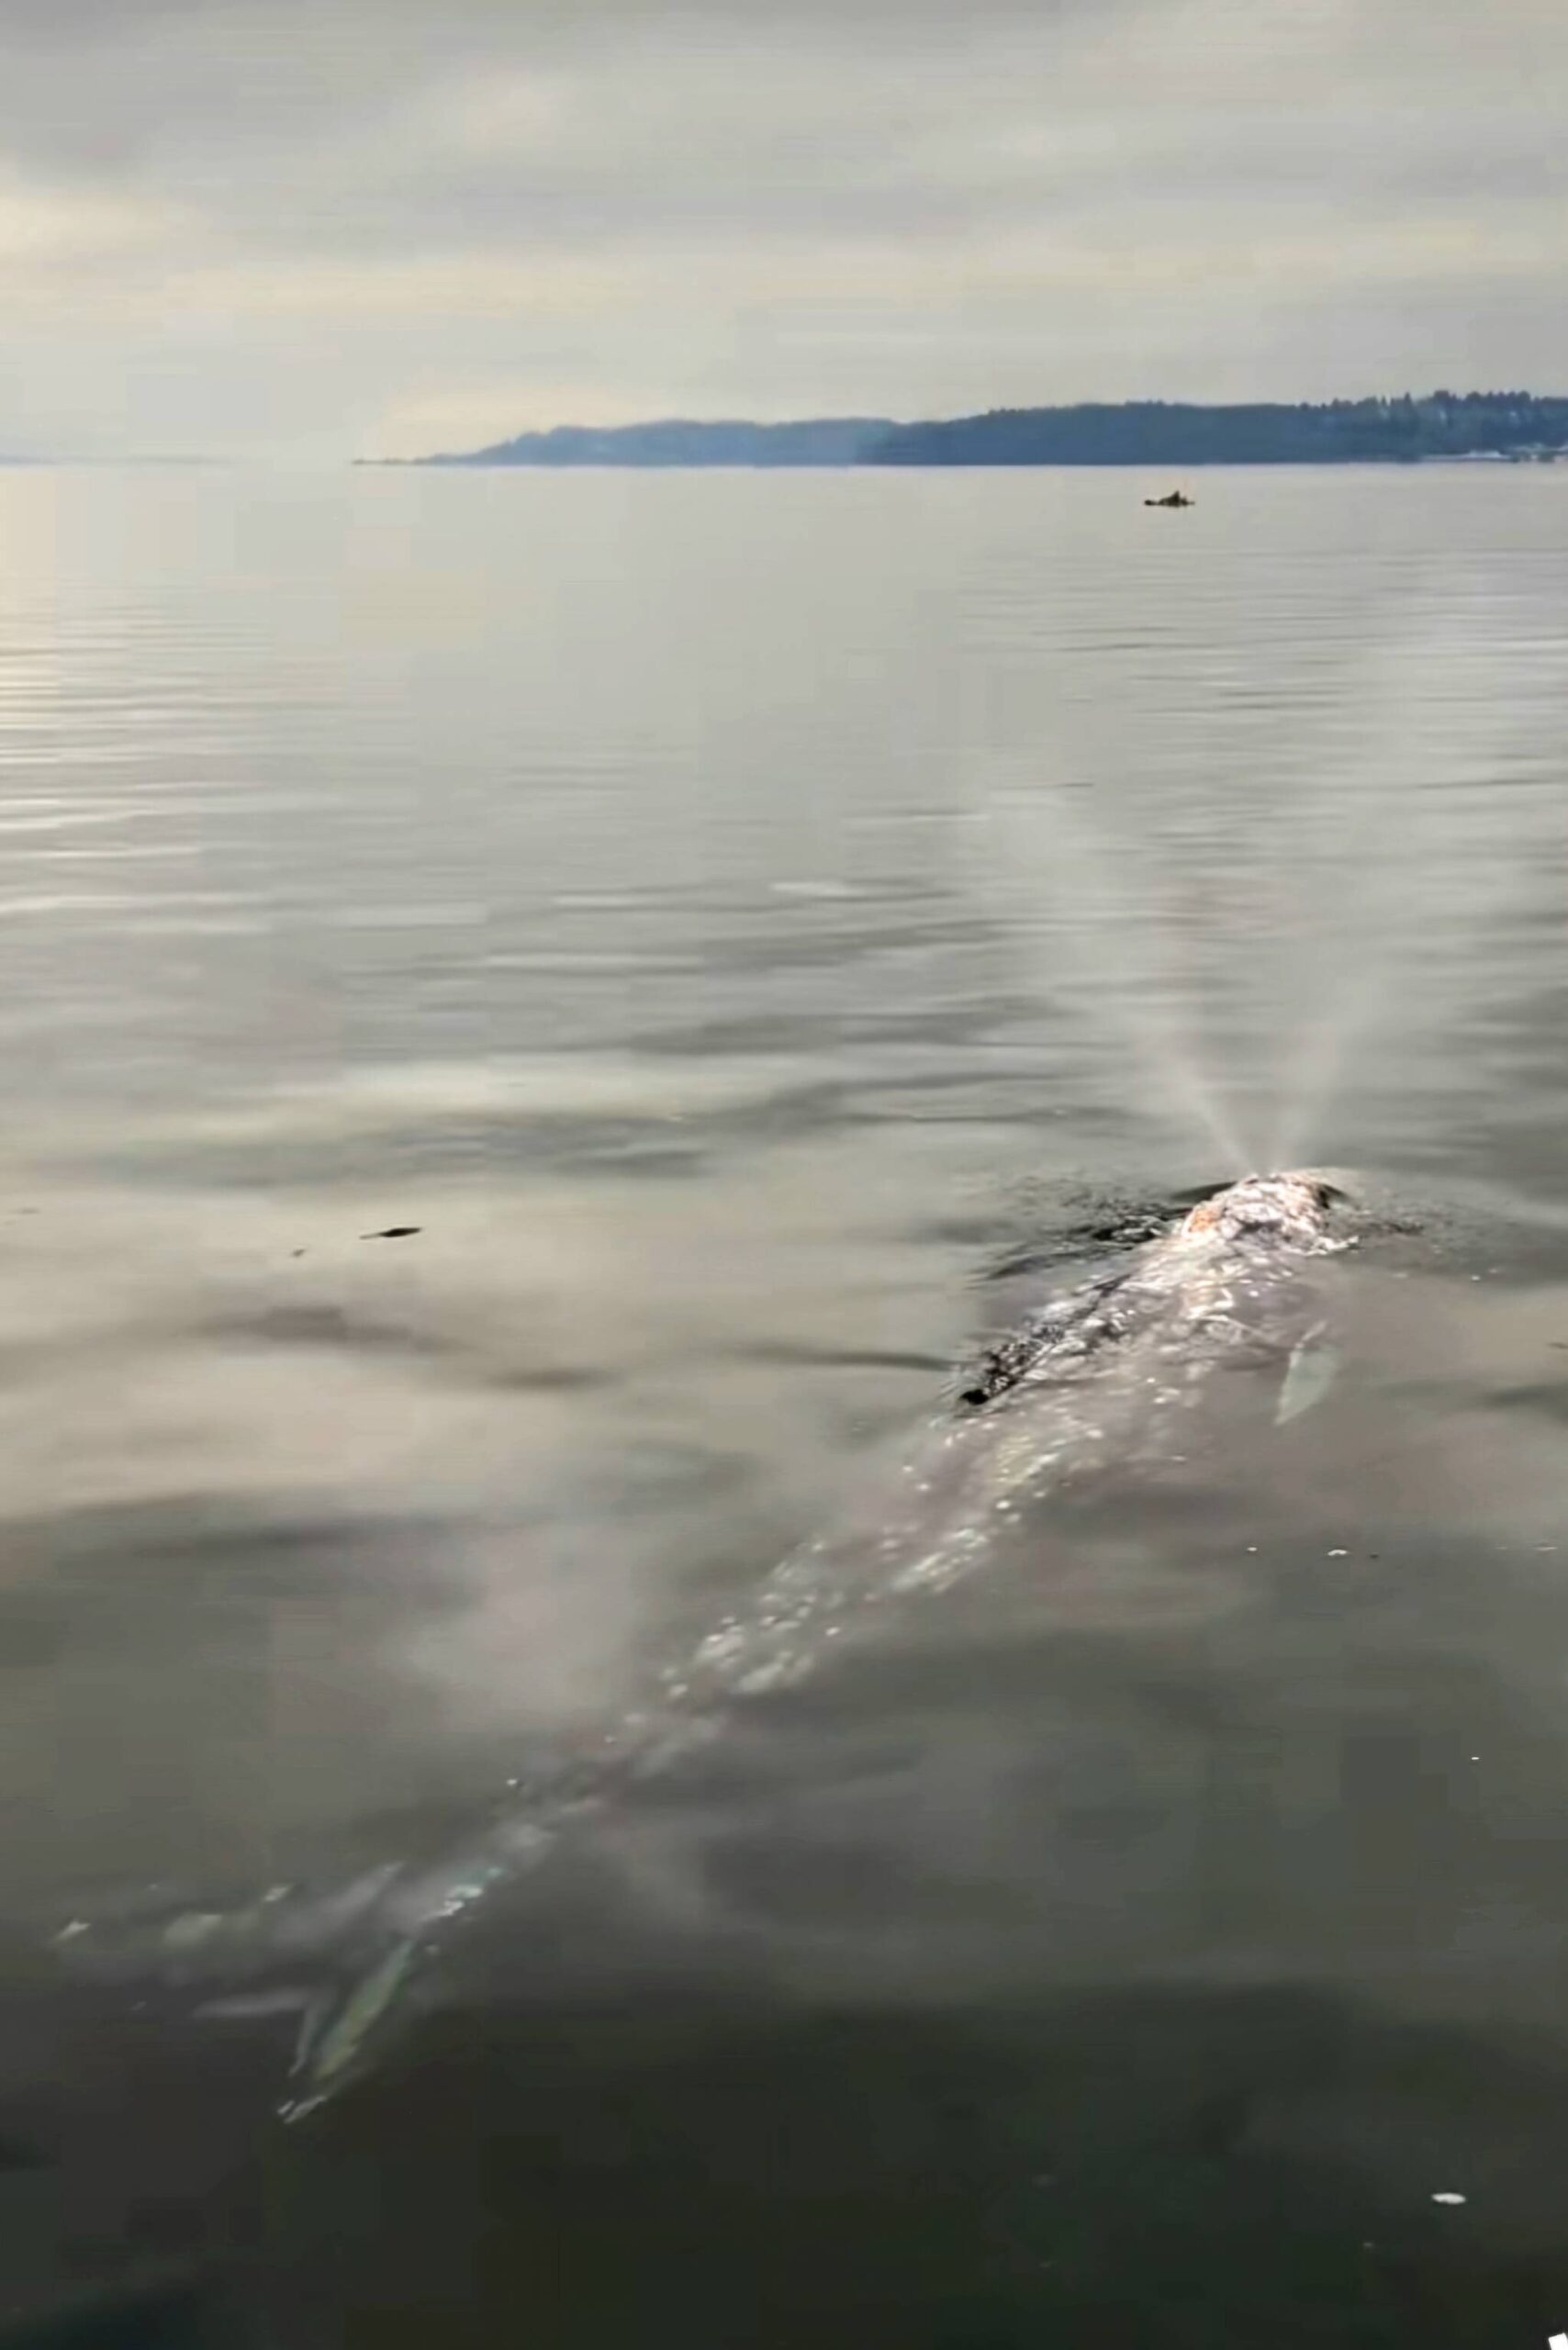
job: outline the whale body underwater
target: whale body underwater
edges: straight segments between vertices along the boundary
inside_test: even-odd
[[[1107,1476],[1126,1478],[1182,1458],[1193,1415],[1220,1371],[1247,1375],[1277,1424],[1300,1416],[1325,1393],[1336,1366],[1316,1261],[1353,1244],[1336,1229],[1346,1193],[1317,1173],[1252,1174],[1201,1200],[1117,1263],[1058,1297],[983,1354],[864,1505],[839,1531],[790,1553],[696,1643],[652,1674],[645,1703],[580,1749],[513,1783],[503,1804],[454,1852],[435,1864],[392,1862],[333,1891],[278,1886],[242,1909],[186,1909],[129,1937],[72,1924],[69,1962],[115,1976],[154,1975],[212,2018],[304,2010],[283,2113],[292,2120],[310,2111],[366,2065],[410,1987],[487,1895],[538,1865],[567,1833],[718,1736],[746,1702],[801,1681],[891,1610],[1003,1565],[1025,1571],[1040,1558],[1042,1513]]]

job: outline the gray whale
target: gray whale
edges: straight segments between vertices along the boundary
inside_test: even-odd
[[[1267,1366],[1281,1372],[1277,1417],[1289,1417],[1316,1399],[1332,1365],[1314,1261],[1345,1245],[1333,1229],[1343,1193],[1315,1173],[1251,1175],[1199,1202],[1113,1272],[1070,1292],[989,1351],[856,1519],[786,1557],[750,1596],[654,1676],[645,1705],[611,1725],[591,1747],[514,1782],[505,1803],[454,1852],[433,1866],[389,1863],[351,1885],[323,1893],[280,1887],[241,1910],[185,1910],[128,1953],[123,1938],[73,1924],[67,1956],[78,1967],[156,1976],[201,2000],[198,2015],[305,2011],[283,2113],[292,2120],[310,2111],[362,2067],[410,1984],[487,1895],[537,1865],[567,1832],[716,1737],[746,1700],[800,1681],[884,1613],[1008,1561],[1026,1564],[1041,1506],[1097,1475],[1127,1476],[1172,1456],[1216,1369]]]

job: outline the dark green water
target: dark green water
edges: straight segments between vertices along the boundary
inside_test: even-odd
[[[1137,476],[0,476],[0,2300],[16,2341],[369,2350],[501,2344],[1202,2350],[1304,2344],[1538,2350],[1568,2323],[1568,476],[1460,470],[1213,476],[1189,515],[1147,514]],[[728,1735],[475,1908],[360,2078],[295,2129],[274,2120],[295,2019],[206,2015],[165,1986],[71,1975],[49,1937],[137,1907],[171,1914],[458,1849],[510,1776],[621,1719],[649,1672],[850,1505],[879,1447],[930,1413],[952,1359],[1048,1277],[991,1276],[1124,1211],[1279,1155],[1356,1169],[1387,1220],[1334,1275],[1343,1368],[1316,1410],[1280,1429],[1238,1372],[1161,1473],[1113,1477],[1042,1525],[1036,1558],[931,1595],[745,1712]]]

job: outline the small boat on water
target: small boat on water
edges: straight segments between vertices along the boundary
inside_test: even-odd
[[[1191,507],[1195,501],[1178,489],[1159,498],[1146,498],[1143,503],[1148,508],[1176,509]]]

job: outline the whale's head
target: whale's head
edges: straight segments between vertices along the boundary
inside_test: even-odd
[[[1227,1242],[1271,1240],[1303,1249],[1321,1248],[1327,1239],[1330,1210],[1343,1195],[1323,1178],[1305,1172],[1250,1174],[1199,1203],[1183,1218],[1173,1236],[1177,1242],[1205,1239]]]

